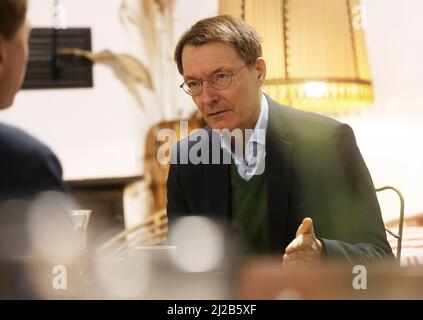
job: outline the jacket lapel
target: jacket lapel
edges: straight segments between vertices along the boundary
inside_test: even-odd
[[[218,152],[220,157],[220,164],[212,164],[212,154],[209,155],[209,164],[205,166],[205,188],[206,194],[204,207],[207,208],[207,212],[211,213],[212,215],[223,223],[227,222],[230,214],[230,165],[226,164],[222,164],[223,154],[224,151],[220,148],[220,138],[218,138],[219,146],[212,146],[212,135],[216,134],[210,128],[206,128],[209,132],[209,137],[210,141],[209,148],[213,152]]]
[[[286,236],[287,232],[287,228],[288,208],[290,192],[291,169],[292,153],[292,144],[284,139],[285,136],[289,130],[289,124],[288,119],[284,116],[283,111],[277,103],[268,98],[269,106],[269,114],[268,127],[266,137],[266,165],[269,221],[268,219],[268,226],[271,250],[273,252],[283,253],[283,251],[288,244]]]

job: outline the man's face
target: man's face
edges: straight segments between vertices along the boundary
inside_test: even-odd
[[[245,129],[253,129],[256,123],[260,113],[260,105],[261,99],[260,88],[263,84],[265,73],[265,64],[263,59],[259,58],[256,63],[250,65],[243,68],[233,76],[232,83],[227,89],[219,90],[212,87],[208,82],[204,81],[202,94],[193,97],[194,101],[204,118],[211,128],[216,129],[227,129],[232,130],[236,128]],[[235,49],[227,44],[222,42],[212,42],[201,46],[186,45],[183,49],[182,55],[183,75],[185,80],[190,79],[205,80],[222,71],[231,72],[238,70],[245,65],[245,61],[241,58]]]
[[[0,109],[4,109],[12,105],[15,96],[21,87],[25,74],[29,51],[28,48],[28,39],[30,32],[29,24],[26,21],[13,38],[9,40],[5,39],[3,35],[0,34]]]

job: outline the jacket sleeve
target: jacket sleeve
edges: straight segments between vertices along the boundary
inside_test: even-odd
[[[386,238],[386,234],[374,186],[370,174],[359,150],[352,130],[348,125],[342,124],[336,128],[334,136],[330,139],[328,155],[328,163],[325,175],[327,180],[323,187],[326,192],[322,193],[328,206],[326,209],[330,212],[333,238],[325,237],[319,238],[324,244],[327,256],[333,258],[342,258],[354,263],[365,263],[394,258],[391,248]]]
[[[180,179],[179,171],[181,164],[178,164],[176,159],[179,159],[178,154],[178,150],[179,143],[173,148],[172,153],[171,160],[167,182],[167,213],[169,221],[171,225],[178,216],[185,215],[190,212],[189,208]]]

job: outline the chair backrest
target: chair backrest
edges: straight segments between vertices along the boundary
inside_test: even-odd
[[[177,135],[178,142],[182,137],[180,135],[180,118],[172,121],[163,121],[152,126],[147,133],[145,147],[144,171],[146,188],[147,215],[153,214],[165,208],[166,208],[167,196],[166,186],[169,167],[169,164],[163,164],[158,161],[157,156],[158,151],[164,142],[157,140],[157,135],[160,130],[165,129],[172,129]],[[198,112],[196,112],[187,119],[189,124],[188,133],[189,134],[196,130],[204,127],[206,123]]]
[[[399,199],[400,204],[400,208],[398,229],[398,233],[394,233],[393,231],[386,227],[385,228],[388,233],[397,239],[397,247],[396,258],[399,263],[401,263],[401,251],[403,234],[404,212],[404,198],[401,192],[396,188],[392,186],[383,186],[385,187],[376,188],[375,191],[377,192],[381,192],[386,190],[390,190],[395,192],[397,195]]]
[[[168,222],[166,210],[165,209],[148,216],[144,221],[132,227],[122,231],[104,243],[96,249],[96,254],[101,256],[112,257],[120,256],[136,246],[156,246],[165,244],[167,241],[167,234]]]

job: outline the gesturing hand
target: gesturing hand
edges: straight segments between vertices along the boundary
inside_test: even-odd
[[[283,266],[288,267],[309,266],[320,260],[323,253],[323,246],[321,242],[317,239],[315,235],[313,226],[313,222],[311,218],[305,218],[302,223],[299,227],[296,234],[296,238],[286,247],[285,253],[283,256]]]

